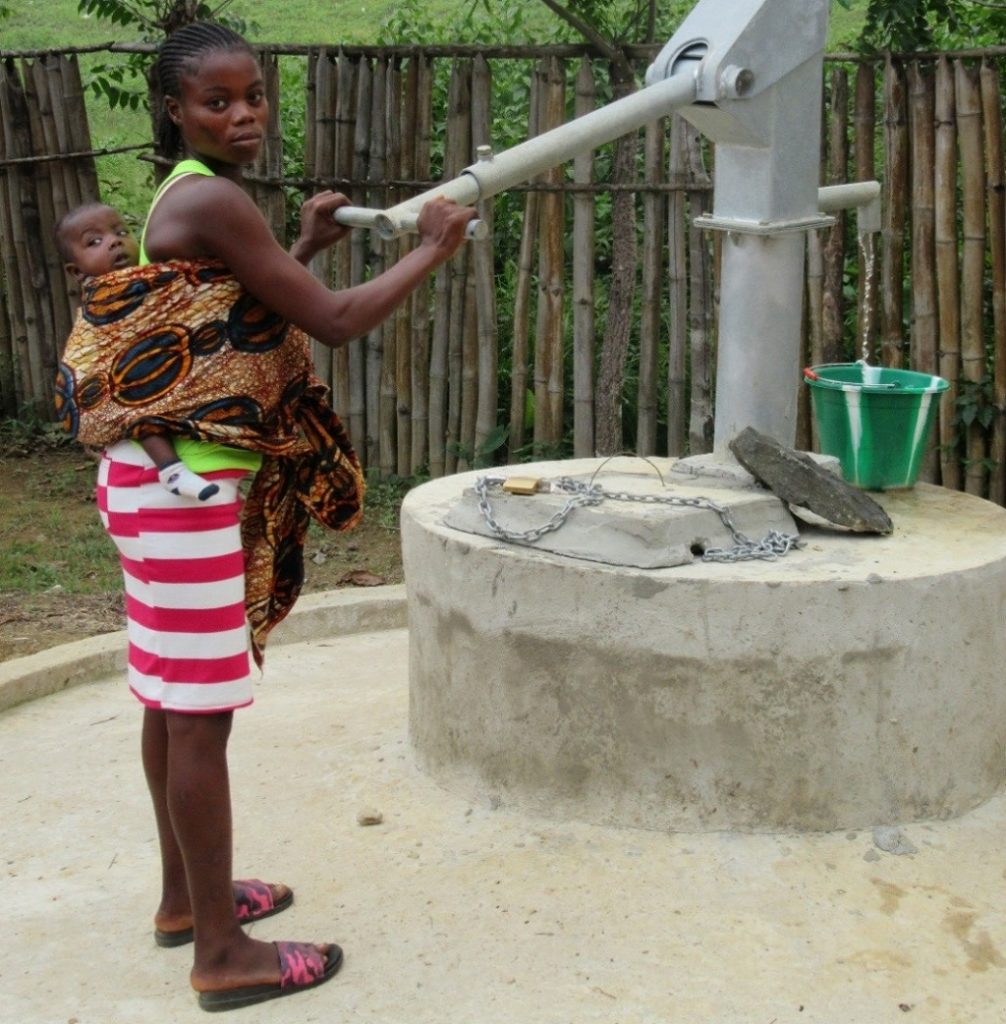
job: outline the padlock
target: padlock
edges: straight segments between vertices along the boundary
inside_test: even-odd
[[[523,476],[509,476],[502,482],[502,489],[507,492],[513,494],[526,496],[535,494],[539,488],[540,478]]]

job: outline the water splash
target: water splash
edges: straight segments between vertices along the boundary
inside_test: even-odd
[[[863,299],[861,342],[861,360],[865,363],[869,363],[873,323],[875,318],[874,274],[876,259],[876,234],[872,232],[860,232],[858,238],[862,270],[864,276],[862,293]]]

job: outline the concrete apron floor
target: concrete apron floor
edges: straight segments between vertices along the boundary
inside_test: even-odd
[[[402,588],[379,588],[386,593],[351,600],[399,603],[386,628],[340,635],[367,623],[365,614],[347,625],[331,608],[345,597],[306,599],[286,643],[273,646],[252,708],[237,713],[231,751],[237,873],[287,882],[297,891],[291,910],[253,926],[256,937],[338,942],[346,949],[343,971],[320,989],[227,1014],[246,1023],[342,1021],[358,1024],[704,1023],[1006,1022],[1006,919],[1003,914],[1005,797],[1000,796],[955,821],[904,825],[902,835],[918,852],[896,855],[879,849],[870,830],[825,834],[670,834],[532,819],[448,793],[414,767],[407,734],[407,636]],[[4,927],[0,933],[0,1020],[5,1024],[129,1024],[207,1020],[188,984],[191,947],[163,951],[153,945],[150,920],[158,893],[158,850],[138,757],[139,710],[116,670],[98,679],[18,705],[0,714],[0,749]],[[77,644],[47,654],[51,680],[80,658]],[[359,815],[375,809],[384,823],[361,826]],[[18,665],[7,663],[0,687],[12,684]],[[44,678],[36,655],[24,669]],[[122,646],[123,633],[105,639]]]

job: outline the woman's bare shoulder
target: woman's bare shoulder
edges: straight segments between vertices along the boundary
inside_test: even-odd
[[[190,209],[200,216],[222,214],[227,214],[235,210],[242,213],[257,209],[253,201],[239,184],[225,177],[196,174],[187,174],[177,180],[161,197],[154,212],[164,208],[176,216]]]
[[[152,259],[215,257],[231,262],[250,246],[259,246],[271,237],[268,227],[256,205],[240,185],[225,178],[188,174],[164,193],[151,213],[147,225],[145,246]]]

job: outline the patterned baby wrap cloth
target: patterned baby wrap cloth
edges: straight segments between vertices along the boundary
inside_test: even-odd
[[[178,260],[113,272],[94,279],[84,287],[80,314],[68,340],[56,381],[56,405],[63,427],[84,444],[103,447],[126,438],[136,439],[159,432],[261,452],[264,461],[251,486],[241,519],[246,578],[246,607],[256,664],[262,665],[267,634],[292,608],[303,582],[303,545],[310,517],[335,530],[351,529],[361,518],[364,485],[360,464],[340,420],[327,403],[328,390],[313,373],[308,340],[302,331],[265,308],[219,262]]]

